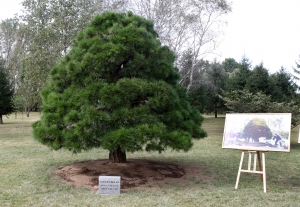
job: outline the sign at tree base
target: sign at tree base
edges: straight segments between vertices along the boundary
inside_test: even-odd
[[[119,176],[99,176],[99,186],[97,194],[120,194],[121,190],[120,192],[121,177]]]

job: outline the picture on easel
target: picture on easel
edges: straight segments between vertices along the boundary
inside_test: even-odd
[[[224,131],[223,138],[222,148],[227,148],[245,150],[270,151],[276,151],[289,152],[290,150],[291,119],[291,113],[248,113],[243,113],[239,114],[226,114]],[[300,136],[299,141],[300,143]]]

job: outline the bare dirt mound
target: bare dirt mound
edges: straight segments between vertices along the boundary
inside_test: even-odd
[[[57,169],[55,173],[65,181],[73,184],[78,187],[87,187],[96,192],[98,188],[98,180],[99,176],[121,176],[121,191],[124,192],[130,188],[141,187],[146,185],[154,187],[160,184],[168,182],[169,183],[173,183],[184,184],[191,180],[209,180],[213,178],[203,175],[201,168],[195,166],[183,165],[178,165],[170,163],[147,160],[130,159],[125,163],[112,163],[107,160],[97,160],[74,163]]]

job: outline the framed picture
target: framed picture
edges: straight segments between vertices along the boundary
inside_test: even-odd
[[[267,151],[276,151],[289,152],[290,150],[291,119],[291,113],[249,113],[243,113],[239,114],[226,114],[224,131],[223,138],[222,148],[227,148],[244,150]]]

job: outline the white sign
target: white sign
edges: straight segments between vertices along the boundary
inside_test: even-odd
[[[119,176],[99,176],[99,187],[98,194],[120,194],[121,177]]]

